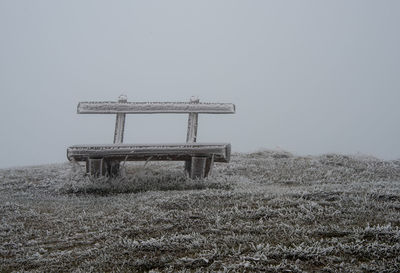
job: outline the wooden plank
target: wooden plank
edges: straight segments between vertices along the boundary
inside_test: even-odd
[[[187,102],[79,102],[77,110],[77,114],[116,114],[120,113],[133,114],[145,114],[168,113],[196,113],[219,114],[231,114],[235,113],[235,105],[230,103],[197,103],[195,104]]]
[[[131,161],[154,160],[166,160],[185,161],[190,159],[194,156],[201,156],[210,157],[214,154],[214,162],[229,162],[230,158],[230,152],[231,148],[230,144],[222,143],[178,143],[174,144],[135,144],[137,145],[126,144],[82,145],[71,146],[67,150],[67,157],[69,160],[84,161],[88,158],[105,158],[108,160],[124,160]]]
[[[125,118],[126,114],[124,113],[117,113],[116,116],[115,130],[114,137],[114,142],[115,144],[119,144],[123,143],[124,133],[125,122]],[[126,96],[122,95],[121,95],[118,102],[121,103],[126,103],[127,101],[127,100]]]

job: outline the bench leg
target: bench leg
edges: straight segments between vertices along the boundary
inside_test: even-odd
[[[115,177],[119,175],[120,173],[120,161],[115,160],[111,160],[109,161],[105,161],[106,173],[111,177]]]
[[[214,156],[213,154],[211,158],[201,157],[192,157],[192,159],[187,161],[185,161],[185,171],[190,178],[203,178],[207,177],[212,174],[213,167],[214,161]],[[202,162],[204,161],[205,163]]]
[[[88,158],[86,162],[86,173],[87,173],[92,176],[97,177],[107,175],[111,177],[114,177],[119,175],[120,166],[120,162],[119,161],[111,160],[100,159]]]
[[[106,169],[104,167],[103,159],[88,158],[86,162],[86,172],[90,175],[96,177],[100,176],[105,174]]]
[[[207,158],[205,157],[192,157],[191,161],[190,172],[190,178],[193,179],[201,179],[205,177],[206,175],[206,164]]]
[[[191,168],[192,160],[188,160],[186,161],[185,162],[184,169],[186,174],[189,176],[190,176],[191,170]]]
[[[205,177],[207,177],[211,175],[212,175],[214,162],[214,156],[213,154],[211,158],[207,158],[206,162],[205,173]]]

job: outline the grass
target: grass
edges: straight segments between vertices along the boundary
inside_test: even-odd
[[[63,271],[84,272],[147,272],[202,272],[207,271],[218,272],[400,272],[400,161],[384,161],[371,157],[335,155],[300,157],[285,152],[263,151],[250,154],[234,154],[230,164],[217,164],[213,176],[203,181],[187,179],[182,173],[182,163],[152,162],[143,167],[143,163],[126,165],[125,176],[114,179],[93,179],[84,176],[82,165],[64,164],[0,170],[0,272],[59,272]]]

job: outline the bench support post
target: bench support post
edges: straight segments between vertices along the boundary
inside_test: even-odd
[[[206,162],[205,173],[205,177],[210,176],[208,175],[212,175],[214,162],[214,154],[210,157],[212,158],[207,158]]]
[[[186,142],[189,143],[196,142],[197,138],[198,118],[198,113],[189,113],[188,121],[188,125]],[[191,178],[192,174],[192,160],[187,160],[185,163],[185,171]],[[191,97],[190,99],[190,103],[199,103],[199,99],[195,97]]]
[[[115,128],[114,137],[114,144],[121,144],[123,143],[124,135],[124,131],[126,114],[124,113],[117,113],[116,116]],[[119,175],[120,167],[120,161],[114,160],[110,161],[104,161],[102,167],[106,170],[102,172],[109,174],[107,175],[114,177]],[[127,102],[127,97],[124,95],[120,95],[119,98],[118,102],[121,103]]]
[[[105,160],[103,165],[106,169],[106,174],[111,177],[115,177],[119,175],[120,169],[120,161],[116,160]]]
[[[111,177],[114,177],[119,175],[120,166],[120,162],[116,160],[107,160],[103,158],[88,158],[86,162],[86,173],[92,176],[97,177],[107,175]]]
[[[125,124],[125,120],[126,114],[124,113],[118,113],[116,116],[115,130],[114,137],[114,144],[119,144],[123,143],[124,131]],[[127,102],[127,97],[123,95],[122,94],[119,98],[118,102],[121,103]]]
[[[207,158],[205,157],[192,157],[191,161],[190,176],[191,179],[201,179],[205,177],[206,177],[206,164]]]
[[[86,162],[86,173],[90,175],[96,177],[104,175],[106,170],[105,171],[103,159],[99,158],[88,158]]]

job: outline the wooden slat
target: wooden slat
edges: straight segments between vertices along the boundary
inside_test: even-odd
[[[78,145],[72,146],[67,149],[67,158],[70,160],[85,161],[89,158],[103,158],[117,160],[137,161],[148,160],[168,160],[183,161],[191,159],[194,156],[199,156],[210,157],[214,154],[214,162],[229,162],[231,149],[230,144],[218,143],[177,143],[175,144],[144,144],[140,145],[123,144],[89,145]]]
[[[187,102],[111,102],[79,102],[77,110],[77,114],[115,114],[119,113],[134,114],[145,114],[168,113],[197,113],[220,114],[231,114],[235,113],[235,105],[230,103],[197,103],[195,104]]]

